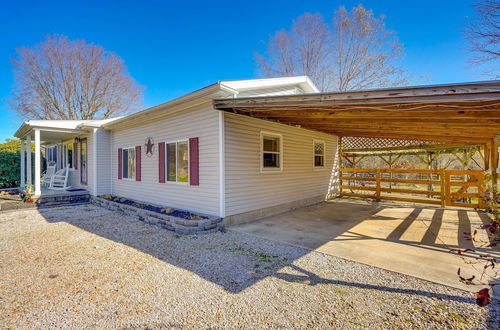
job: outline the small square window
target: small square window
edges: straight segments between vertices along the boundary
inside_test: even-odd
[[[314,141],[314,151],[314,158],[313,163],[314,161],[314,167],[324,167],[325,153],[325,143],[321,141]]]

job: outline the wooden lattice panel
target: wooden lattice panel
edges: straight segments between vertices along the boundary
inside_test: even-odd
[[[440,144],[440,142],[429,141],[407,140],[395,139],[379,138],[357,137],[342,137],[342,149],[369,149],[403,147],[417,146],[428,145],[433,145]]]

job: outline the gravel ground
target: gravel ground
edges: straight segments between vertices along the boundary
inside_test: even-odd
[[[485,308],[477,307],[470,293],[365,265],[232,231],[201,236],[181,236],[93,205],[0,213],[0,327],[25,328],[81,328],[86,327],[129,328],[322,328],[494,328],[499,326],[498,301]]]

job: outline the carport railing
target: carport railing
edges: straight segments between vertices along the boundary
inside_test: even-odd
[[[480,171],[458,170],[406,169],[365,169],[343,168],[340,172],[340,196],[368,198],[406,202],[432,204],[444,206],[456,206],[478,208],[484,208],[484,173]]]

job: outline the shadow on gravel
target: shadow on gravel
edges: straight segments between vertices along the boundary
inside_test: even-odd
[[[299,267],[293,264],[295,260],[311,252],[303,248],[293,248],[283,243],[266,244],[267,239],[235,232],[219,233],[197,236],[184,236],[173,233],[157,226],[147,224],[138,220],[106,210],[103,217],[91,216],[95,209],[105,210],[91,204],[73,208],[72,206],[49,209],[39,209],[40,214],[50,223],[64,222],[109,240],[131,247],[167,263],[187,270],[205,279],[222,287],[229,292],[238,293],[267,277],[272,276],[288,282],[306,283],[309,285],[328,284],[389,292],[401,293],[464,302],[473,304],[474,300],[456,296],[409,289],[396,288],[370,284],[370,279],[363,283],[326,279]],[[303,275],[299,275],[283,273],[283,268],[288,266]],[[235,244],[233,239],[228,242],[226,235],[233,235],[242,240]],[[358,222],[364,220],[365,214],[361,211]],[[350,221],[345,227],[356,225],[357,221]]]
[[[292,264],[288,266],[296,271],[302,273],[303,275],[290,274],[281,272],[274,275],[276,277],[289,282],[303,283],[306,282],[312,286],[319,284],[329,284],[360,288],[365,289],[376,290],[394,293],[398,293],[438,298],[442,300],[450,300],[468,303],[473,303],[473,299],[446,294],[433,293],[428,291],[380,286],[366,283],[361,283],[338,280],[332,280],[323,278],[302,268]]]

